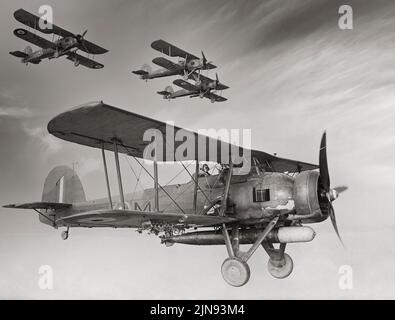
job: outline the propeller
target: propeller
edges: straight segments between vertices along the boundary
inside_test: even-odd
[[[81,34],[75,35],[75,37],[79,45],[81,45],[84,49],[84,51],[89,53],[89,51],[86,46],[85,41],[85,37],[88,32],[88,30],[85,30],[81,36]]]
[[[210,61],[209,63],[203,51],[201,51],[202,56],[202,60],[204,69],[207,69],[207,66],[213,62]]]
[[[322,137],[320,148],[319,161],[320,178],[319,178],[321,190],[320,189],[320,194],[325,201],[325,206],[326,204],[328,210],[328,214],[330,218],[335,231],[339,239],[344,247],[344,244],[340,235],[337,224],[336,219],[335,212],[332,203],[334,201],[338,198],[339,194],[347,190],[349,188],[345,186],[334,187],[336,188],[331,189],[330,184],[330,179],[328,165],[327,156],[326,135],[325,131]]]

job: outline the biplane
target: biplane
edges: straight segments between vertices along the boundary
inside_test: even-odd
[[[164,99],[170,100],[188,96],[192,98],[196,97],[205,98],[209,99],[212,103],[219,102],[223,102],[228,100],[221,96],[214,93],[216,91],[220,91],[228,89],[229,87],[220,83],[217,73],[216,77],[216,81],[199,74],[195,73],[190,76],[195,80],[195,84],[179,79],[175,80],[173,83],[182,89],[175,91],[171,86],[167,86],[164,91],[157,92],[158,94],[163,96]]]
[[[15,19],[23,24],[36,31],[53,35],[53,41],[48,40],[36,34],[25,29],[19,28],[14,31],[14,35],[19,38],[41,48],[35,51],[28,45],[23,52],[19,51],[10,52],[10,54],[21,59],[22,63],[28,65],[29,63],[38,64],[45,59],[55,59],[64,56],[69,60],[73,62],[76,67],[80,65],[93,69],[100,69],[105,66],[93,60],[94,55],[100,55],[109,51],[86,40],[87,29],[82,35],[72,33],[53,24],[44,28],[40,28],[40,18],[22,9],[18,9],[14,14]],[[89,56],[85,57],[77,53],[79,50],[84,52]],[[57,35],[58,39],[54,40]],[[88,57],[92,54],[92,58]]]
[[[307,224],[323,222],[329,217],[340,240],[334,209],[332,204],[347,187],[331,188],[327,159],[326,133],[322,136],[318,165],[282,158],[260,151],[228,143],[108,105],[100,101],[82,105],[57,116],[48,123],[48,132],[63,140],[100,150],[103,161],[104,178],[107,190],[107,198],[86,202],[83,186],[75,171],[67,167],[58,167],[51,171],[44,184],[42,200],[38,202],[4,206],[8,208],[36,210],[41,221],[55,228],[66,228],[61,237],[67,240],[71,228],[136,228],[140,232],[146,231],[159,236],[163,244],[170,246],[175,244],[198,245],[221,245],[227,248],[227,257],[221,267],[223,279],[232,286],[239,287],[245,285],[251,276],[248,262],[259,247],[263,247],[269,256],[268,269],[273,278],[287,278],[293,270],[293,261],[285,251],[288,244],[313,241],[316,233]],[[130,157],[152,178],[154,187],[135,194],[124,194],[119,157],[120,153]],[[159,184],[159,162],[179,162],[191,178],[187,184],[165,185]],[[107,167],[106,152],[114,153],[119,191],[119,196],[114,196],[111,191]],[[177,152],[183,149],[185,141],[182,137],[189,137],[193,142],[191,152]],[[207,162],[221,164],[217,174],[208,172]],[[152,162],[153,170],[146,169],[142,160]],[[239,169],[246,163],[250,164],[242,175]],[[195,165],[192,173],[188,168],[187,161]],[[155,152],[148,146],[157,141]],[[235,154],[242,155],[242,162],[237,161]]]
[[[151,47],[156,50],[171,57],[178,57],[179,61],[176,63],[163,57],[154,58],[152,62],[162,68],[154,71],[153,72],[149,65],[145,65],[139,70],[133,72],[134,74],[139,75],[141,79],[146,80],[164,77],[179,75],[183,76],[185,81],[194,73],[203,70],[211,70],[217,67],[208,61],[203,51],[201,53],[202,57],[200,58],[181,49],[163,40],[157,40],[152,43]]]
[[[163,98],[169,101],[173,99],[176,99],[182,97],[191,96],[192,94],[192,92],[188,90],[184,89],[182,89],[175,91],[174,90],[172,86],[168,86],[162,91],[158,91],[157,93],[162,96],[163,96]]]
[[[173,83],[174,84],[182,89],[190,92],[190,98],[199,97],[202,99],[205,98],[209,99],[212,103],[219,102],[223,102],[228,100],[221,96],[214,93],[214,92],[228,89],[229,87],[220,83],[217,73],[216,75],[216,80],[213,80],[202,75],[193,74],[195,80],[195,84],[185,81],[181,79],[174,80]]]

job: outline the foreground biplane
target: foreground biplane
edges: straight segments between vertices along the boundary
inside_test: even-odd
[[[313,240],[315,232],[304,224],[321,222],[330,217],[335,230],[340,239],[332,203],[346,187],[331,188],[326,153],[326,133],[322,138],[319,155],[319,165],[285,159],[257,150],[251,150],[226,143],[136,114],[112,107],[102,102],[86,104],[59,115],[49,122],[48,129],[51,134],[61,139],[101,150],[108,198],[87,202],[80,179],[69,167],[56,167],[46,179],[41,202],[11,205],[5,207],[19,209],[34,209],[39,215],[40,221],[56,228],[68,228],[62,234],[63,240],[68,238],[70,228],[85,227],[137,228],[141,233],[145,230],[160,236],[162,242],[168,246],[178,243],[192,245],[226,245],[228,256],[222,266],[222,276],[228,284],[238,287],[248,283],[250,272],[247,262],[261,245],[269,256],[268,269],[271,275],[277,278],[284,278],[290,275],[293,269],[293,261],[285,251],[288,243],[307,242]],[[153,178],[154,188],[134,195],[124,195],[119,158],[120,152],[131,157]],[[160,152],[162,161],[181,162],[191,179],[189,183],[163,186],[158,181],[158,156]],[[195,151],[187,154],[174,152],[183,146],[183,139],[166,139],[162,150],[156,148],[154,159],[147,149],[153,140],[143,136],[152,129],[155,133],[155,141],[160,141],[159,135],[167,136],[167,130],[174,131],[175,136],[196,138],[193,147]],[[114,197],[110,189],[105,150],[114,152],[119,190],[119,197]],[[243,159],[250,164],[250,170],[239,175],[240,164],[233,160],[234,151],[243,155]],[[218,174],[210,174],[206,164],[203,171],[199,165],[205,162],[216,162],[222,165]],[[153,160],[154,174],[147,170],[139,159]],[[203,141],[219,152],[207,152],[199,147]],[[184,161],[190,161],[195,164],[194,173],[189,171]],[[229,155],[227,163],[220,155]],[[241,250],[241,245],[250,245],[246,250]]]
[[[76,67],[80,65],[93,69],[100,69],[105,66],[87,57],[81,55],[76,52],[79,50],[93,56],[105,53],[109,51],[84,39],[88,31],[86,31],[81,35],[74,34],[53,24],[45,28],[40,27],[40,18],[22,9],[18,9],[14,14],[15,19],[25,25],[33,29],[48,35],[49,33],[60,38],[54,41],[50,41],[27,30],[19,28],[14,31],[14,35],[21,39],[41,48],[40,50],[35,51],[28,45],[23,52],[19,51],[10,52],[10,54],[21,59],[24,64],[28,65],[29,63],[38,64],[45,59],[53,59],[65,56],[74,63]]]
[[[194,73],[203,70],[209,70],[217,68],[212,63],[208,61],[203,51],[202,52],[202,57],[200,58],[181,49],[163,40],[157,40],[152,43],[151,47],[156,50],[171,57],[176,57],[180,60],[176,63],[162,57],[155,58],[152,62],[162,68],[154,71],[153,72],[149,65],[145,65],[139,70],[133,72],[134,74],[139,75],[141,79],[146,80],[164,77],[179,75],[183,76],[185,81]]]

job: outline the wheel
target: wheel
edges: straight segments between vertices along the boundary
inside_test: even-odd
[[[74,62],[74,66],[77,67],[80,65],[80,61],[76,60]]]
[[[62,241],[63,240],[67,240],[69,236],[69,232],[67,231],[63,231],[61,234]]]
[[[249,281],[250,275],[250,269],[247,263],[237,258],[229,258],[224,261],[221,269],[222,275],[225,281],[230,285],[236,287],[240,287],[244,285]]]
[[[167,247],[171,247],[174,246],[174,242],[165,242],[165,246]]]
[[[270,274],[274,277],[278,279],[283,279],[287,277],[292,273],[293,269],[293,262],[291,258],[288,254],[284,253],[284,258],[281,260],[275,260],[269,259],[268,264],[268,270]]]

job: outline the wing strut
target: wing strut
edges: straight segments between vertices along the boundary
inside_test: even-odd
[[[199,161],[196,161],[195,170],[195,178],[194,191],[193,208],[194,213],[197,214],[197,196],[198,190],[199,170]]]
[[[158,165],[157,161],[154,161],[154,180],[155,198],[155,211],[158,212],[159,212],[159,190],[158,173]]]
[[[126,209],[124,197],[122,182],[121,175],[119,159],[118,146],[118,144],[116,140],[115,139],[113,140],[114,146],[114,151],[116,167],[118,181],[120,197],[123,210],[125,210]]]
[[[104,147],[104,143],[102,143],[102,152],[103,164],[105,175],[106,184],[107,188],[108,197],[110,208],[111,209],[113,209],[111,194],[110,186],[109,181],[107,165],[106,160],[105,152]]]

